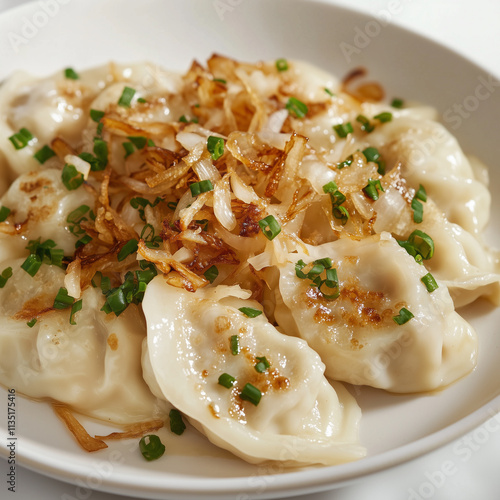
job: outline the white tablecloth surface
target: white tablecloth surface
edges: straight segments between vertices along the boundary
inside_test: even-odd
[[[500,432],[489,433],[486,441],[476,439],[473,432],[463,438],[461,450],[467,449],[470,453],[457,455],[457,448],[454,443],[423,457],[392,469],[360,480],[349,486],[323,493],[293,498],[300,500],[417,500],[425,499],[442,500],[498,500],[500,496]],[[399,13],[391,16],[391,22],[426,36],[447,46],[478,63],[500,78],[500,2],[493,0],[399,0]],[[47,500],[78,498],[74,486],[45,477],[23,468],[17,468],[18,492],[9,494],[4,487],[0,488],[0,499],[26,500],[30,499]],[[333,3],[357,9],[377,16],[391,7],[392,0],[329,0]],[[85,500],[118,500],[125,497],[94,491]],[[25,2],[27,0],[0,0],[0,12]]]

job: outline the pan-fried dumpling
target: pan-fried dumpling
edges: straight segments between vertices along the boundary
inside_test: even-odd
[[[393,163],[400,161],[403,166],[403,175],[415,190],[421,183],[425,186],[428,194],[445,214],[448,220],[475,234],[483,229],[488,221],[491,197],[487,187],[476,179],[470,163],[462,151],[456,139],[438,122],[401,116],[379,126],[370,136],[370,143],[380,149],[386,161]]]
[[[191,292],[171,286],[158,276],[148,286],[143,303],[148,332],[146,351],[143,357],[144,376],[153,391],[183,412],[195,426],[217,445],[251,462],[257,463],[267,460],[279,460],[285,462],[334,464],[359,458],[364,455],[364,449],[358,445],[357,431],[361,411],[352,396],[340,384],[330,385],[324,376],[324,365],[317,354],[302,340],[281,334],[261,315],[251,318],[238,309],[246,306],[261,311],[259,303],[248,299],[250,294],[236,286],[217,286]],[[218,382],[223,373],[235,378],[224,386]],[[246,384],[250,384],[250,396],[246,399]]]
[[[345,238],[315,247],[307,246],[309,254],[289,254],[290,263],[280,267],[279,290],[283,304],[276,307],[275,318],[285,332],[299,335],[321,356],[326,366],[326,375],[332,379],[367,385],[402,393],[431,390],[447,385],[468,373],[476,364],[476,336],[471,326],[455,312],[453,302],[446,287],[442,284],[430,294],[421,279],[428,271],[416,262],[387,232],[358,241]],[[338,275],[340,297],[330,301],[322,294],[333,295],[328,288],[317,289],[310,279],[297,278],[295,263],[302,259],[305,264],[329,257]],[[398,317],[403,307],[414,316],[403,324],[397,324],[393,318]]]
[[[85,205],[90,209],[94,209],[95,196],[82,186],[73,190],[68,190],[64,185],[61,178],[62,170],[51,168],[29,172],[19,176],[2,198],[2,205],[8,207],[12,214],[9,220],[22,226],[22,234],[26,240],[35,240],[39,237],[43,240],[51,239],[61,248],[65,251],[65,255],[73,254],[77,237],[71,233],[69,229],[68,216],[80,206]]]
[[[391,232],[397,239],[404,240],[415,230],[423,231],[433,239],[435,248],[433,257],[423,263],[435,278],[443,282],[448,288],[457,308],[466,305],[481,297],[485,297],[496,305],[500,305],[500,270],[498,259],[493,252],[480,242],[478,238],[457,224],[449,222],[443,215],[441,211],[429,197],[423,205],[424,215],[421,223],[414,223],[410,201],[413,195],[406,190],[404,182],[395,173],[388,176],[393,176],[393,181],[386,185],[385,190],[372,205],[377,215],[373,228],[378,233],[386,231]]]
[[[2,262],[2,270],[10,266],[14,274],[0,290],[0,351],[9,355],[0,357],[0,382],[7,387],[14,387],[19,392],[34,398],[50,398],[69,405],[77,411],[103,420],[120,424],[139,422],[152,418],[157,410],[157,401],[143,380],[139,353],[145,333],[144,321],[135,305],[131,305],[121,316],[107,315],[100,310],[103,302],[101,289],[87,288],[82,295],[82,310],[75,314],[76,326],[69,323],[70,310],[50,310],[59,289],[63,285],[64,271],[56,266],[43,264],[33,278],[20,267],[24,259]],[[32,327],[28,326],[31,317],[44,309],[50,309],[41,315]]]

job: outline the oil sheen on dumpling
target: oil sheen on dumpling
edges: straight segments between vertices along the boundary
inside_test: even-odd
[[[158,276],[148,286],[143,303],[148,329],[147,347],[143,357],[144,375],[153,392],[167,400],[185,414],[195,426],[217,445],[253,463],[271,460],[294,463],[312,463],[335,464],[363,457],[365,451],[358,443],[357,432],[361,412],[354,399],[341,384],[330,385],[324,376],[324,365],[317,354],[302,340],[279,333],[262,314],[251,319],[238,309],[244,307],[260,308],[258,303],[248,299],[249,294],[238,287],[219,286],[190,292],[171,286]],[[248,382],[263,392],[258,406],[238,396]],[[217,382],[224,372],[237,379],[231,389]],[[254,367],[262,356],[268,360],[270,367],[261,374]],[[239,354],[233,354],[229,343],[235,334],[239,341]]]
[[[275,312],[276,319],[285,332],[299,335],[321,356],[326,366],[326,375],[333,379],[405,393],[430,390],[447,385],[471,371],[476,363],[476,335],[471,326],[454,311],[454,305],[446,287],[442,284],[431,294],[420,280],[428,271],[407,254],[387,232],[359,241],[344,239],[314,247],[308,246],[309,254],[290,254],[290,262],[280,268],[279,289],[283,303]],[[334,300],[326,300],[308,280],[296,277],[295,264],[300,258],[307,263],[329,257],[337,271],[340,287],[340,296]],[[415,316],[403,325],[398,325],[393,318],[404,307]]]
[[[0,383],[32,398],[49,398],[69,405],[78,412],[110,422],[121,424],[133,423],[151,419],[157,410],[157,401],[143,380],[139,353],[145,333],[144,321],[135,306],[131,306],[119,317],[104,314],[100,309],[103,301],[100,289],[88,288],[82,294],[82,310],[75,314],[76,326],[69,323],[70,310],[51,310],[57,292],[63,284],[65,272],[59,267],[43,264],[33,278],[20,267],[24,259],[17,259],[1,263],[1,270],[9,266],[13,269],[13,274],[4,287],[0,289],[0,351],[9,355],[0,357]],[[32,315],[46,308],[31,329],[28,325]]]

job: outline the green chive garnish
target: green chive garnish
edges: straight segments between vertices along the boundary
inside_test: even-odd
[[[376,180],[370,179],[369,178],[368,185],[363,188],[364,193],[369,197],[374,200],[378,200],[379,196],[379,191],[377,190],[384,191],[385,191],[382,185],[381,184],[380,180]]]
[[[177,435],[182,435],[186,428],[185,422],[184,424],[181,413],[177,409],[173,409],[169,411],[170,428],[171,432]]]
[[[415,197],[414,196],[411,203],[411,207],[413,211],[413,219],[416,224],[421,223],[423,220],[423,206],[421,202]]]
[[[281,232],[281,228],[279,224],[273,215],[269,215],[258,222],[259,225],[263,233],[267,239],[272,240]]]
[[[222,138],[214,136],[209,136],[207,140],[207,149],[211,156],[214,161],[220,158],[224,153],[224,141]]]
[[[42,148],[33,155],[36,160],[41,164],[43,164],[49,159],[56,155],[56,154],[48,145],[44,145]]]
[[[217,267],[213,264],[211,267],[207,269],[204,273],[204,277],[211,283],[213,283],[218,276],[219,272]]]
[[[158,459],[163,455],[165,451],[165,447],[162,443],[159,437],[155,435],[147,435],[142,437],[139,443],[139,447],[141,452],[143,456],[146,460],[150,461]]]
[[[234,355],[238,355],[240,351],[239,341],[239,337],[236,335],[232,335],[230,338],[230,349],[232,354]]]
[[[3,205],[0,209],[0,222],[4,222],[7,218],[10,215],[11,211],[8,207],[4,206]]]
[[[353,132],[353,128],[350,122],[346,122],[348,123],[345,123],[333,126],[333,128],[338,136],[339,138],[343,138],[347,137],[348,134]]]
[[[392,117],[393,117],[392,113],[388,112],[382,112],[382,113],[375,115],[374,118],[375,119],[379,120],[382,123],[384,123],[392,121]]]
[[[37,318],[32,318],[31,320],[27,322],[27,326],[30,328],[34,328],[33,327],[36,323],[37,322]]]
[[[125,86],[123,90],[122,94],[119,100],[118,101],[118,105],[122,106],[123,107],[130,107],[131,103],[132,100],[135,94],[135,89]]]
[[[68,292],[66,288],[62,287],[61,287],[58,292],[56,296],[54,301],[53,306],[56,309],[65,309],[73,305],[74,301],[74,298],[68,295]]]
[[[298,118],[304,118],[308,111],[307,105],[302,102],[294,97],[290,97],[285,107],[290,112],[288,113],[293,115]]]
[[[256,406],[258,405],[262,397],[262,392],[256,387],[249,383],[246,383],[242,391],[239,396],[243,400],[249,401],[251,403]]]
[[[218,384],[224,387],[229,389],[229,388],[233,387],[234,383],[236,382],[236,378],[226,373],[224,373],[219,376],[218,380]]]
[[[135,239],[131,239],[122,247],[118,253],[117,257],[118,261],[122,261],[131,254],[136,252],[138,248],[138,241]]]
[[[76,325],[76,321],[74,319],[74,315],[79,311],[82,309],[82,299],[76,301],[72,306],[70,314],[70,318],[69,321],[71,325]]]
[[[403,307],[404,308],[401,308],[398,315],[393,317],[393,319],[398,325],[402,325],[404,324],[414,317],[413,313],[412,313],[407,309]]]
[[[431,273],[428,273],[422,277],[421,280],[424,284],[425,285],[428,292],[431,293],[439,287],[437,283]]]
[[[258,361],[255,365],[254,367],[256,371],[260,373],[264,373],[270,366],[270,364],[266,358],[267,357],[255,357]]]
[[[202,193],[211,191],[214,189],[211,181],[207,179],[208,180],[204,180],[191,184],[190,187],[189,185],[192,196],[195,197]]]
[[[99,161],[103,169],[107,165],[108,161],[108,147],[107,143],[103,140],[98,138],[94,138],[94,142],[93,151],[96,157]]]
[[[369,133],[373,131],[374,130],[374,126],[372,125],[367,117],[363,115],[358,115],[356,119],[361,125],[361,129],[366,132]]]
[[[0,288],[4,288],[4,287],[6,284],[10,277],[12,277],[13,272],[11,267],[7,267],[7,268],[3,270],[0,276]]]
[[[84,177],[82,173],[78,171],[74,165],[70,164],[65,164],[63,169],[61,178],[64,185],[68,190],[74,190],[81,186],[84,181]]]
[[[93,121],[97,123],[104,117],[105,113],[106,112],[94,109],[91,109],[90,112],[90,116]]]
[[[66,68],[64,71],[65,78],[75,80],[79,79],[79,75],[71,68]]]
[[[33,277],[34,277],[40,268],[42,264],[42,259],[36,255],[32,254],[31,253],[26,259],[20,267],[24,270]]]
[[[25,128],[21,128],[20,131],[14,134],[7,139],[12,143],[16,150],[22,149],[27,146],[30,141],[34,138],[32,134]]]
[[[248,317],[253,318],[258,316],[262,314],[262,311],[258,309],[247,307],[242,307],[238,309],[240,310],[239,311],[246,315]]]
[[[404,102],[402,99],[398,98],[394,98],[391,103],[391,106],[395,108],[400,109],[403,107]]]
[[[285,71],[289,68],[287,60],[283,58],[281,58],[276,60],[276,67],[279,72]]]

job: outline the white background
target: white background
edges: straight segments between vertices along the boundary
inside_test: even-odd
[[[428,455],[390,470],[363,479],[349,486],[320,494],[294,497],[298,500],[407,500],[433,499],[438,500],[496,500],[500,498],[500,431],[485,431],[483,426],[463,438],[459,449],[454,443]],[[500,74],[500,34],[498,25],[500,21],[500,3],[496,0],[403,0],[401,12],[392,17],[391,21],[446,45],[479,64],[499,78]],[[75,487],[37,474],[22,468],[17,470],[18,488],[16,493],[8,493],[4,488],[0,489],[0,498],[50,500],[76,498]],[[335,3],[370,13],[376,16],[390,7],[391,0],[329,0]],[[117,500],[123,497],[95,491],[85,498],[92,500]],[[26,2],[26,0],[0,0],[0,12]],[[457,454],[456,449],[469,452]]]

